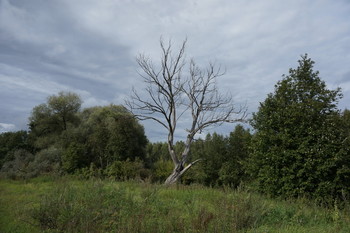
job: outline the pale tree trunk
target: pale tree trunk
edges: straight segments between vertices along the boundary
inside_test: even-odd
[[[164,184],[167,185],[173,184],[177,182],[180,178],[193,164],[197,162],[197,161],[191,163],[186,166],[185,165],[187,161],[188,156],[190,149],[191,144],[193,139],[193,135],[191,134],[188,135],[187,138],[184,150],[183,150],[181,158],[178,158],[175,153],[173,143],[173,135],[172,131],[171,131],[168,136],[168,144],[169,152],[173,161],[174,167],[173,171],[166,180]]]
[[[169,185],[177,183],[177,182],[183,173],[182,174],[183,168],[182,170],[180,166],[179,168],[175,168],[171,174],[166,180],[164,184],[167,185]]]
[[[180,163],[176,166],[171,174],[166,180],[164,184],[167,185],[169,185],[177,183],[177,182],[186,171],[196,163],[202,159],[197,159],[189,164],[185,167]]]

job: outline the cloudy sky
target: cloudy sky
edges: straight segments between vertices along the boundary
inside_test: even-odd
[[[249,113],[257,111],[259,105],[273,89],[277,81],[292,68],[296,68],[301,55],[306,53],[316,62],[315,69],[320,71],[320,76],[331,89],[341,87],[344,95],[339,108],[350,108],[350,0],[290,0],[286,1],[274,0],[180,0],[174,1],[150,0],[0,0],[0,132],[27,129],[28,118],[34,106],[46,102],[46,98],[61,91],[71,91],[80,95],[84,102],[83,107],[112,104],[124,104],[124,99],[129,96],[133,86],[137,89],[142,89],[143,84],[137,72],[138,68],[135,58],[139,53],[146,53],[156,61],[160,55],[159,40],[161,36],[167,39],[171,38],[176,48],[187,36],[187,58],[194,58],[201,67],[213,61],[226,68],[226,74],[217,81],[221,92],[230,92],[237,104],[247,103]],[[165,131],[150,122],[143,122],[147,136],[153,141],[164,140]],[[227,125],[213,130],[224,133],[231,132],[234,126]]]

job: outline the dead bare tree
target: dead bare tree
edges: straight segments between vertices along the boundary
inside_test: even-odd
[[[171,40],[166,46],[161,38],[160,43],[162,54],[159,68],[155,66],[150,58],[140,54],[137,59],[138,64],[142,71],[140,75],[147,84],[146,90],[147,96],[140,96],[133,88],[133,93],[130,99],[125,102],[138,119],[143,120],[154,120],[168,130],[168,135],[167,142],[168,146],[168,150],[174,165],[174,170],[166,180],[164,184],[171,184],[176,183],[181,176],[200,159],[190,162],[188,160],[190,149],[195,136],[199,132],[210,126],[217,125],[227,122],[231,123],[244,120],[246,111],[246,108],[241,106],[239,109],[235,109],[232,103],[232,97],[219,94],[216,84],[216,79],[224,74],[221,69],[210,63],[206,69],[200,69],[192,59],[186,68],[185,54],[186,40],[184,40],[178,52],[174,56]],[[174,150],[174,135],[180,118],[189,115],[191,119],[190,127],[186,129],[187,133],[184,150],[178,154]],[[183,69],[188,68],[187,74]]]

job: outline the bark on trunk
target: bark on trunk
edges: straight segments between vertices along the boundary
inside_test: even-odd
[[[172,173],[166,180],[164,184],[167,185],[171,185],[177,183],[177,182],[181,176],[182,175],[181,171],[177,171],[177,169],[174,169]]]
[[[177,182],[186,171],[196,163],[202,159],[198,159],[188,164],[185,168],[184,165],[181,163],[179,163],[174,169],[172,173],[166,180],[164,184],[167,185],[171,185],[177,183]]]

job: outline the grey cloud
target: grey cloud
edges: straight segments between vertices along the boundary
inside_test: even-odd
[[[156,62],[159,58],[159,37],[172,38],[176,47],[184,38],[188,38],[188,59],[193,57],[199,65],[205,66],[209,61],[215,61],[227,70],[226,74],[218,80],[220,89],[224,92],[231,92],[237,104],[248,103],[249,112],[255,112],[259,104],[273,88],[274,84],[291,68],[297,66],[297,61],[306,51],[316,63],[315,67],[330,87],[343,86],[344,99],[340,102],[342,108],[349,107],[350,89],[348,79],[348,71],[350,44],[350,3],[344,0],[315,2],[311,1],[260,1],[228,0],[212,1],[208,0],[198,1],[185,0],[166,2],[159,0],[154,1],[74,0],[33,0],[29,1],[15,0],[0,0],[0,100],[0,122],[16,126],[15,130],[24,128],[31,109],[36,105],[44,102],[47,96],[62,90],[74,91],[81,95],[85,101],[84,106],[113,103],[123,104],[123,99],[129,95],[132,86],[142,90],[144,84],[138,76],[135,56],[139,53],[149,54]],[[150,139],[163,140],[164,132],[150,122],[142,122]],[[214,129],[224,133],[233,128],[229,125]],[[179,137],[184,137],[183,132],[179,132]]]

